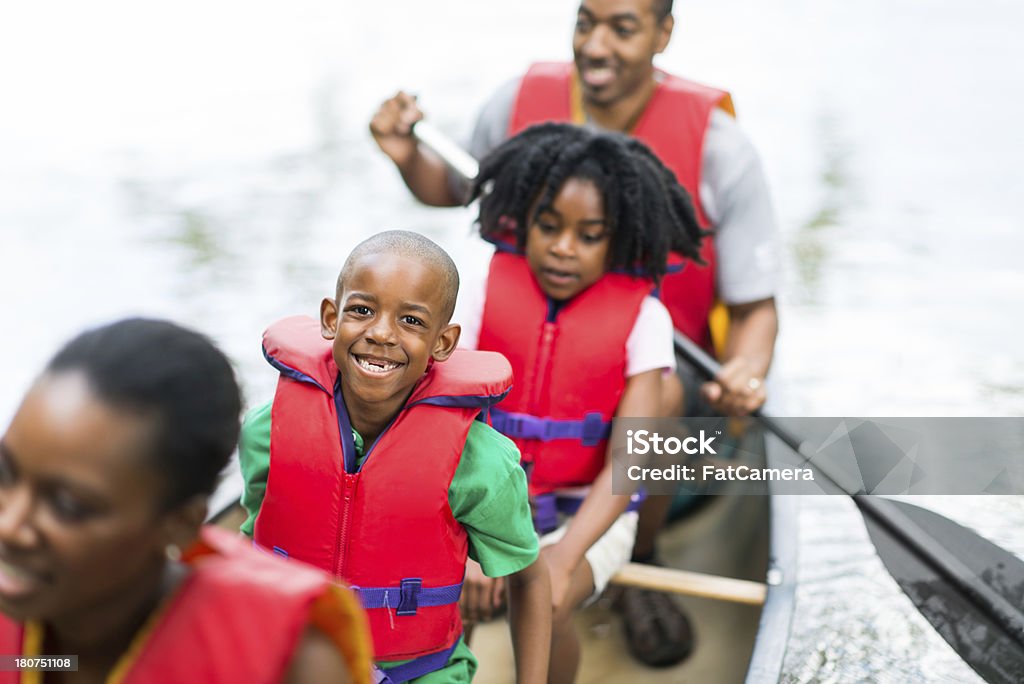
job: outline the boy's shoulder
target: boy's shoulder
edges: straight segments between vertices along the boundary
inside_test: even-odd
[[[504,465],[513,464],[518,467],[520,456],[518,449],[513,441],[499,432],[490,425],[480,420],[473,420],[467,435],[463,456],[464,460],[468,458],[480,461],[490,461]]]

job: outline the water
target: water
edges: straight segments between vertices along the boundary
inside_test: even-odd
[[[395,227],[419,229],[448,245],[466,270],[480,269],[485,248],[467,238],[471,216],[466,210],[430,210],[416,206],[365,131],[377,103],[400,86],[415,91],[436,123],[455,134],[466,129],[491,90],[535,59],[567,58],[575,2],[534,0],[500,6],[468,0],[345,4],[311,0],[290,4],[182,1],[166,8],[105,0],[86,6],[68,2],[22,4],[0,24],[0,287],[7,379],[0,388],[0,416],[9,417],[34,374],[62,341],[87,325],[139,312],[171,317],[209,332],[235,360],[251,404],[269,397],[275,379],[257,350],[263,326],[285,313],[316,312],[350,246],[375,231]],[[1008,0],[903,0],[750,2],[697,0],[677,4],[677,28],[662,67],[733,89],[742,123],[761,151],[784,234],[787,276],[779,297],[782,327],[775,369],[780,413],[795,415],[1019,415],[1024,409],[1024,359],[1019,346],[1024,209],[1024,141],[1017,125],[1024,108],[1024,7]],[[962,682],[974,677],[914,611],[874,556],[857,516],[845,500],[806,500],[801,521],[801,585],[786,671],[790,682]],[[929,500],[928,504],[1023,554],[1024,505],[1016,497]]]

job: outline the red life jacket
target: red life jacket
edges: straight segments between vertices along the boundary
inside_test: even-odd
[[[182,682],[215,682],[219,684],[277,684],[285,676],[300,638],[309,623],[313,604],[335,589],[321,572],[271,559],[234,534],[208,526],[202,530],[200,542],[187,551],[184,558],[193,571],[184,579],[123,676],[122,684],[178,684]],[[24,626],[0,614],[0,654],[24,654]],[[20,672],[0,672],[0,684],[18,684]],[[365,673],[352,673],[357,682],[368,682],[370,674],[368,654]]]
[[[499,250],[491,257],[478,348],[503,353],[510,361],[516,382],[504,403],[492,412],[493,426],[516,442],[528,471],[530,494],[536,496],[567,487],[590,485],[604,467],[610,425],[625,386],[627,340],[637,318],[643,299],[652,292],[650,280],[609,272],[587,289],[558,307],[542,292],[524,257]]]
[[[721,107],[732,114],[731,98],[728,93],[659,71],[659,83],[630,134],[647,144],[663,163],[674,172],[680,184],[690,193],[701,224],[706,229],[709,223],[700,205],[699,190],[704,136],[714,107]],[[700,250],[704,265],[688,262],[680,272],[667,274],[661,282],[660,296],[670,313],[675,327],[709,350],[711,343],[708,318],[715,301],[715,247],[712,239],[705,239]],[[507,135],[512,136],[531,125],[547,121],[570,122],[574,121],[574,82],[577,73],[573,63],[541,63],[532,65],[523,78],[513,108]]]
[[[353,436],[330,343],[321,337],[319,322],[299,315],[273,324],[264,335],[264,355],[281,374],[272,408],[270,470],[264,499],[255,524],[254,540],[259,546],[322,568],[352,585],[368,614],[377,658],[382,661],[430,657],[441,667],[448,661],[444,651],[454,648],[463,629],[457,605],[467,557],[467,533],[449,509],[448,491],[473,420],[503,398],[512,382],[508,361],[496,354],[456,351],[446,362],[433,364],[417,385],[401,411],[368,451],[362,466],[357,470]]]

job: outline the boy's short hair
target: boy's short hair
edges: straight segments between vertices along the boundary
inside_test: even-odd
[[[366,255],[385,252],[415,259],[440,270],[443,275],[442,294],[444,323],[449,322],[455,308],[459,286],[459,276],[457,268],[450,256],[442,247],[423,235],[409,231],[393,230],[376,234],[358,244],[348,256],[339,274],[336,289],[336,298],[340,298],[344,282],[359,259]]]

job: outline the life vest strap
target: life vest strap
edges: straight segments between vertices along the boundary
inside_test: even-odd
[[[579,440],[583,446],[594,446],[607,439],[611,432],[612,424],[610,420],[605,420],[599,412],[587,413],[582,420],[542,418],[524,413],[516,413],[493,409],[491,413],[493,427],[503,434],[511,438],[540,440],[545,442],[556,439],[568,439]]]
[[[551,532],[559,527],[559,514],[568,516],[575,515],[582,503],[584,497],[553,493],[531,496],[531,507],[533,514],[534,527],[538,534],[543,535]],[[644,492],[638,492],[631,495],[629,504],[625,512],[638,511],[645,497]]]
[[[382,668],[375,666],[373,672],[374,684],[399,684],[433,672],[446,666],[460,639],[456,639],[454,643],[448,648],[438,652],[422,656],[404,664],[388,668]]]
[[[418,607],[432,607],[457,603],[461,595],[462,583],[450,585],[423,588],[421,578],[403,578],[399,587],[366,587],[352,586],[351,588],[357,595],[364,609],[373,609],[384,608],[396,610],[396,616],[416,615]]]

